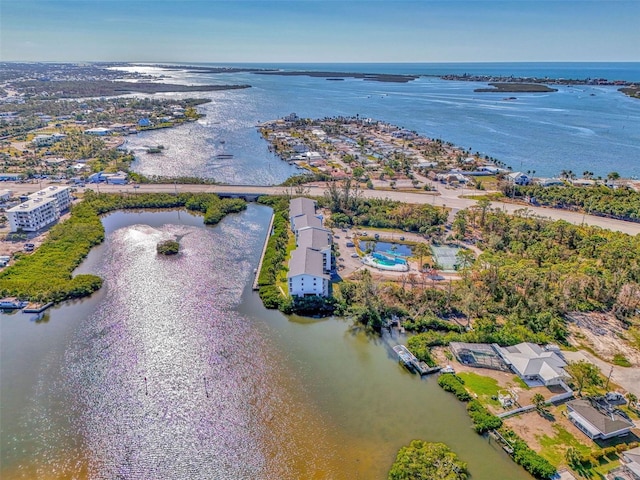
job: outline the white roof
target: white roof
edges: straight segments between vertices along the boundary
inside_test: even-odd
[[[33,198],[7,210],[7,212],[29,212],[40,208],[45,205],[55,202],[55,199],[50,197],[46,197],[42,198]]]
[[[546,381],[567,376],[563,368],[567,363],[555,352],[543,350],[540,346],[532,343],[525,342],[520,344],[508,347],[499,347],[501,355],[523,376],[538,376]]]

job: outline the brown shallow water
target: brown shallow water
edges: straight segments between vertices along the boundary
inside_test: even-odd
[[[435,377],[422,380],[404,371],[393,358],[391,348],[400,338],[372,339],[351,330],[347,322],[337,319],[316,321],[287,316],[265,310],[249,287],[271,213],[266,207],[250,206],[246,213],[228,217],[216,228],[204,228],[200,219],[181,212],[114,213],[104,219],[108,240],[93,251],[79,270],[99,273],[105,280],[105,288],[89,299],[54,308],[42,318],[26,314],[4,315],[0,318],[0,476],[4,479],[50,478],[193,479],[383,479],[399,447],[414,438],[447,442],[468,463],[474,479],[530,479],[498,448],[472,433],[463,405],[437,387]],[[182,253],[176,257],[158,257],[154,250],[158,240],[181,236]]]

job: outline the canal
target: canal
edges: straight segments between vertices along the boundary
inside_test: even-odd
[[[4,479],[116,478],[129,479],[187,478],[192,479],[384,479],[399,447],[416,438],[445,442],[467,462],[474,479],[527,479],[531,478],[496,446],[473,432],[463,405],[437,386],[436,377],[421,379],[405,371],[396,361],[391,348],[400,338],[370,338],[341,319],[314,320],[287,316],[264,309],[250,286],[270,217],[270,209],[252,204],[244,213],[227,217],[217,227],[204,227],[201,218],[182,212],[117,212],[104,217],[107,240],[92,251],[78,271],[99,273],[105,280],[104,288],[90,298],[55,307],[43,315],[3,314],[0,318],[0,476]],[[154,250],[158,240],[180,238],[182,253],[175,257],[159,257]]]

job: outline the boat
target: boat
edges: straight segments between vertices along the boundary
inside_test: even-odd
[[[21,309],[27,306],[28,302],[24,301],[20,301],[14,298],[5,298],[0,300],[0,309]]]

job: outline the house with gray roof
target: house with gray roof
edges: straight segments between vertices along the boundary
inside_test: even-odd
[[[556,351],[544,349],[538,345],[526,342],[517,345],[505,347],[494,346],[494,348],[508,366],[523,380],[531,386],[542,385],[548,386],[561,384],[568,376],[564,370],[566,363]]]
[[[289,291],[289,295],[299,297],[312,296],[316,295],[325,297],[329,297],[329,288],[330,276],[324,272],[324,256],[321,252],[308,248],[298,248],[292,251],[287,276]]]
[[[604,440],[619,436],[628,434],[634,426],[633,422],[612,411],[605,411],[601,408],[595,408],[589,400],[579,399],[567,403],[568,418],[584,433],[590,438],[595,440],[600,439]]]
[[[332,239],[331,232],[325,229],[315,228],[305,228],[299,231],[297,238],[297,247],[301,249],[308,248],[322,253],[324,258],[323,268],[326,273],[330,272],[332,264]]]

